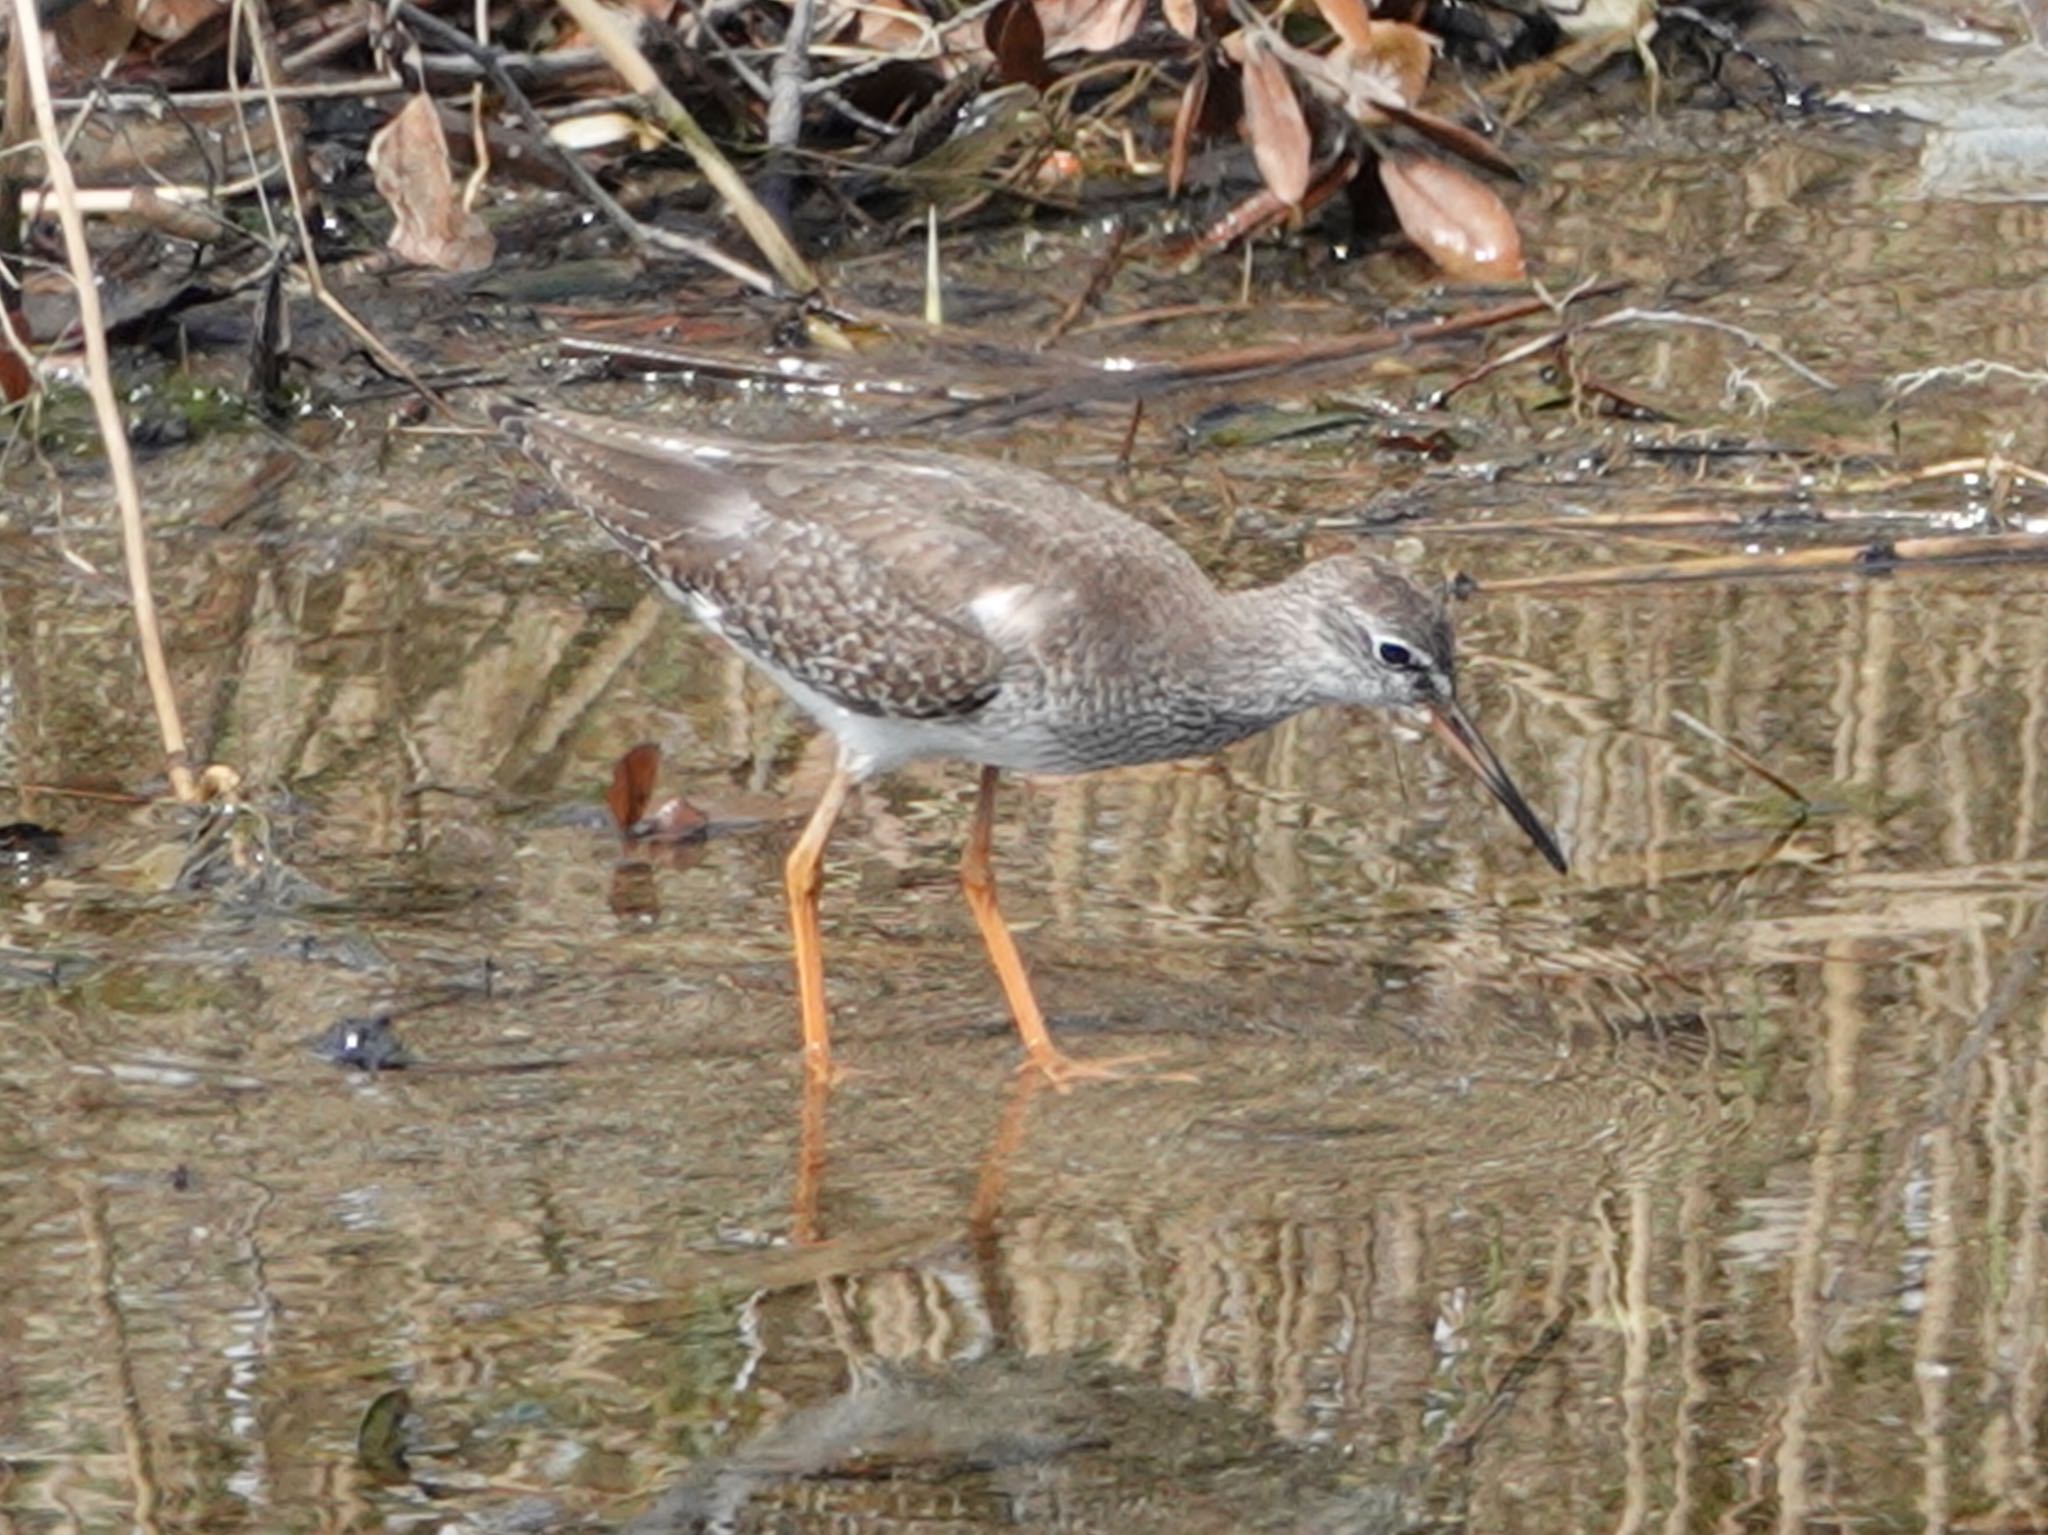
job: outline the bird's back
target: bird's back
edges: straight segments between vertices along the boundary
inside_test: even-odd
[[[559,412],[507,410],[500,417],[576,502],[633,554],[665,588],[771,670],[860,715],[936,720],[978,711],[1006,687],[1014,694],[1078,684],[1170,646],[1196,604],[1216,601],[1208,579],[1176,544],[1115,509],[1044,474],[977,458],[858,445],[752,443]]]

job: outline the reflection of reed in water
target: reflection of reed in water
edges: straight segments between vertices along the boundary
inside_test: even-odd
[[[1431,1213],[1412,1197],[1390,1193],[1357,1219],[1256,1218],[1229,1213],[1234,1191],[1223,1191],[1220,1210],[1135,1218],[1124,1209],[1005,1210],[1011,1165],[1025,1150],[1036,1078],[1013,1089],[977,1184],[966,1241],[916,1261],[833,1275],[774,1297],[760,1309],[760,1388],[796,1400],[820,1347],[844,1357],[846,1394],[801,1414],[692,1480],[676,1507],[699,1508],[717,1485],[750,1498],[780,1475],[843,1475],[855,1440],[898,1469],[954,1458],[969,1464],[1062,1457],[1086,1447],[1126,1455],[1184,1454],[1191,1424],[1229,1422],[1239,1440],[1272,1436],[1343,1452],[1320,1476],[1369,1445],[1378,1489],[1399,1468],[1410,1483],[1449,1445],[1465,1458],[1515,1403],[1466,1358],[1472,1340],[1457,1334],[1469,1297],[1430,1290]],[[828,1256],[826,1090],[807,1089],[796,1227]],[[1072,1444],[1022,1450],[1042,1412],[1066,1424]],[[798,1500],[812,1511],[861,1509],[882,1518],[864,1492],[846,1501],[814,1490]],[[1136,1420],[1109,1412],[1098,1394],[1112,1389],[1116,1400],[1150,1402]],[[1275,1459],[1268,1446],[1241,1469]],[[992,1413],[1003,1428],[971,1426]]]
[[[1986,1498],[2011,1506],[2039,1486],[2041,1212],[2048,1176],[2048,1068],[1993,1050],[1989,1082],[2026,1081],[2027,1097],[1998,1088],[1984,1162],[1945,1127],[1917,1137],[1905,1222],[1880,1229],[1875,1250],[1856,1258],[1856,1172],[1869,1162],[1872,1112],[1861,1090],[1872,1013],[1894,1003],[1869,994],[1870,965],[1842,957],[1813,975],[1827,1027],[1810,1086],[1815,1147],[1778,1231],[1759,1230],[1743,1193],[1758,1182],[1731,1130],[1776,1144],[1749,1103],[1716,1135],[1686,1109],[1715,1079],[1691,1056],[1619,1138],[1589,1139],[1579,1165],[1559,1167],[1549,1203],[1485,1206],[1483,1185],[1458,1196],[1436,1175],[1363,1196],[1356,1215],[1268,1214],[1259,1169],[1208,1202],[1004,1202],[1002,1160],[1031,1157],[1028,1137],[1005,1125],[962,1246],[833,1280],[834,1345],[866,1373],[980,1371],[975,1381],[1009,1380],[1003,1360],[1116,1370],[1124,1385],[1229,1409],[1289,1441],[1400,1469],[1401,1506],[1454,1514],[1476,1528],[1518,1528],[1518,1509],[1604,1506],[1603,1527],[1678,1535],[1718,1516],[1792,1531],[1885,1506],[1897,1494],[1943,1516]],[[797,1400],[824,1332],[815,1295],[795,1289],[769,1301],[763,1382]],[[1846,1490],[1828,1471],[1886,1416],[1918,1423],[1919,1452]],[[1840,1354],[1903,1322],[1912,1332],[1905,1369],[1868,1379],[1842,1367]],[[2000,1267],[1988,1275],[1962,1266],[1967,1220],[1999,1236]],[[1958,1412],[1990,1391],[1973,1431],[1984,1454],[1959,1461]],[[1517,1353],[1564,1315],[1578,1319],[1518,1373]],[[801,1496],[813,1510],[875,1507],[815,1487]],[[1058,1484],[1071,1449],[1051,1454],[1038,1482]]]
[[[2048,1025],[2038,976],[1999,1002],[2041,909],[2048,708],[2048,598],[2025,578],[1953,572],[1939,579],[1492,602],[1474,616],[1476,648],[1519,657],[1509,677],[1472,667],[1480,712],[1579,851],[1585,884],[1538,905],[1511,849],[1429,753],[1318,715],[1228,756],[1221,772],[1174,770],[1034,789],[1003,841],[1020,897],[1048,913],[1031,958],[1086,996],[1105,952],[1150,995],[1195,971],[1236,1025],[1269,988],[1208,969],[1213,953],[1304,981],[1298,1032],[1222,1039],[1222,1069],[1324,1038],[1327,1000],[1378,961],[1404,966],[1428,1104],[1362,1078],[1355,1096],[1393,1126],[1382,1141],[1329,1140],[1262,1171],[1273,1145],[1246,1139],[1242,1180],[1195,1193],[1171,1177],[1172,1142],[1090,1122],[1075,1133],[1070,1181],[1044,1177],[958,1241],[856,1264],[836,1279],[838,1337],[811,1283],[762,1295],[755,1410],[772,1417],[841,1392],[847,1351],[895,1370],[984,1363],[1025,1396],[1074,1359],[1285,1438],[1409,1464],[1436,1454],[1563,1306],[1576,1320],[1474,1451],[1470,1528],[1576,1528],[2013,1527],[2041,1505],[2048,1352]],[[337,1399],[333,1362],[402,1336],[421,1399],[459,1416],[518,1365],[644,1399],[657,1351],[614,1311],[490,1310],[536,1252],[577,1254],[673,1196],[659,1155],[629,1176],[572,1144],[532,1167],[532,1197],[581,1214],[576,1232],[494,1189],[489,1231],[475,1221],[478,1184],[438,1181],[433,1154],[461,1158],[473,1142],[427,1114],[378,1121],[422,1155],[378,1195],[389,1217],[367,1259],[332,1236],[331,1208],[365,1179],[358,1114],[312,1109],[298,1088],[250,1097],[211,1149],[258,1162],[303,1144],[259,1220],[202,1181],[174,1202],[111,1190],[67,1240],[9,1240],[8,1435],[28,1447],[5,1507],[129,1508],[233,1466],[290,1504]],[[569,859],[512,859],[493,786],[587,796],[572,729],[594,685],[640,682],[630,728],[668,721],[702,773],[786,774],[792,752],[778,701],[703,663],[693,638],[586,607],[570,591],[464,592],[423,552],[371,550],[352,564],[219,572],[241,628],[185,658],[222,754],[318,798],[315,850],[417,856],[427,881],[485,865],[519,886],[521,925],[574,936],[593,910]],[[21,777],[97,769],[105,744],[67,725],[67,697],[101,705],[129,642],[111,609],[104,643],[73,625],[55,585],[8,589]],[[38,1116],[123,1167],[185,1156],[173,1115],[88,1113],[35,1099]],[[303,963],[270,960],[221,1012],[276,1040],[308,1031]],[[964,810],[942,776],[906,787],[907,859],[949,863]],[[1809,791],[1816,812],[1773,852],[1788,807],[1703,740],[1670,728],[1681,707]],[[740,847],[691,879],[769,933],[774,856]],[[60,1020],[81,1065],[150,1024],[103,990]],[[273,1256],[190,1277],[189,1297],[151,1288],[191,1267],[191,1227],[252,1231]],[[1457,1117],[1458,1075],[1523,1073],[1520,1111],[1543,1130]],[[276,1338],[256,1353],[230,1323],[254,1273],[286,1286]],[[617,1241],[605,1272],[662,1273],[659,1244]],[[194,1388],[165,1337],[240,1371]],[[611,975],[582,948],[583,997],[612,1010]],[[1274,1091],[1293,1115],[1328,1090],[1294,1079]],[[662,974],[696,980],[708,963],[665,949]],[[1258,1101],[1265,1084],[1223,1082],[1212,1097]],[[530,1145],[505,1143],[489,1162],[529,1166]]]

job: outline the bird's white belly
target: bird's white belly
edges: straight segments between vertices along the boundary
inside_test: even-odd
[[[986,709],[969,716],[921,720],[869,715],[850,710],[773,665],[724,629],[722,609],[704,594],[683,588],[656,570],[653,577],[664,594],[687,610],[699,625],[739,651],[753,665],[771,678],[799,707],[840,743],[849,770],[863,780],[920,760],[957,760],[1018,771],[1061,772],[1064,753],[1050,731],[1032,723],[992,722]]]
[[[849,771],[863,780],[920,760],[954,760],[1024,772],[1072,771],[1063,765],[1066,755],[1055,735],[1040,725],[988,718],[996,711],[987,709],[968,716],[923,720],[873,716],[852,711],[779,671],[763,667],[800,708],[840,742]]]

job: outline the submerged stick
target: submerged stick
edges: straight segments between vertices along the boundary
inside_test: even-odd
[[[1671,710],[1673,720],[1725,751],[1741,765],[1770,784],[1794,803],[1803,815],[1812,805],[1810,798],[1789,780],[1776,772],[1760,759],[1723,734],[1684,710]]]
[[[989,426],[1010,424],[1038,414],[1090,404],[1153,399],[1190,388],[1219,386],[1349,363],[1373,355],[1419,347],[1551,312],[1554,306],[1540,299],[1528,299],[1409,326],[1383,327],[1322,341],[1298,341],[1233,348],[1168,363],[1149,364],[1117,371],[1103,370],[1047,388],[974,402],[889,424],[891,429],[920,426],[971,415]],[[1612,281],[1582,290],[1574,297],[1595,297],[1615,292],[1623,285]]]

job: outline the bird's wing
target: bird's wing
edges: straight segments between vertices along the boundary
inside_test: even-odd
[[[496,419],[568,494],[670,593],[689,599],[702,617],[747,652],[841,706],[865,715],[928,719],[969,714],[995,697],[1004,665],[1003,649],[975,620],[972,607],[946,599],[952,580],[932,578],[943,567],[979,563],[976,534],[930,517],[889,513],[887,487],[854,487],[838,475],[832,495],[802,476],[787,485],[747,447],[564,412],[499,408]],[[861,516],[849,509],[855,502],[875,509]]]

